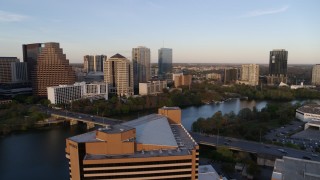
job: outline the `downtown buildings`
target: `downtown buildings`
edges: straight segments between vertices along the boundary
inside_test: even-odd
[[[26,82],[28,79],[27,68],[27,64],[22,62],[16,57],[0,57],[0,83],[13,83]]]
[[[312,71],[312,81],[311,81],[313,85],[319,86],[320,84],[320,64],[317,64],[313,66]]]
[[[99,72],[103,72],[103,64],[104,62],[107,58],[107,56],[103,55],[87,55],[85,56],[84,57],[84,71],[87,73],[93,72],[94,73]]]
[[[289,52],[284,49],[276,49],[272,51],[270,51],[269,64],[269,73],[267,77],[267,84],[270,85],[277,85],[281,83],[281,82],[286,83],[287,83],[287,69],[288,53]]]
[[[31,81],[32,86],[33,90],[33,94],[39,96],[47,96],[47,87],[54,86],[61,84],[73,84],[75,81],[75,74],[70,65],[68,59],[67,61],[66,56],[63,52],[62,48],[59,47],[59,43],[50,42],[48,43],[40,43],[23,45],[23,54],[24,62],[26,62],[28,67],[28,76]]]
[[[142,46],[138,46],[140,47],[134,48],[132,50],[132,55],[133,71],[134,87],[135,89],[139,88],[139,83],[143,83],[148,81],[151,79],[151,75],[150,56],[150,49]]]
[[[123,56],[119,54],[115,54],[115,55],[111,57],[107,60],[105,60],[104,65],[104,82],[110,85],[110,93],[114,93],[118,95],[119,96],[132,96],[134,92],[133,91],[133,68],[132,64],[128,59]]]
[[[66,141],[66,157],[69,159],[70,179],[115,179],[130,180],[135,179],[139,180],[156,179],[172,179],[179,180],[185,179],[194,180],[198,179],[199,151],[199,146],[190,135],[181,123],[181,109],[177,107],[163,107],[158,110],[158,114],[152,114],[127,122],[111,126],[69,138]]]

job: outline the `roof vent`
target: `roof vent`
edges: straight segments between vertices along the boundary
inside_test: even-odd
[[[144,154],[144,151],[142,149],[141,154]]]
[[[177,152],[181,152],[180,147],[179,149],[178,147]]]
[[[121,128],[120,130],[121,132],[125,130]]]

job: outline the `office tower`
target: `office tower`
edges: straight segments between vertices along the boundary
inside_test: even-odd
[[[317,86],[320,85],[320,64],[317,64],[313,66],[312,73],[312,84]]]
[[[152,114],[134,120],[100,129],[66,139],[66,156],[69,160],[70,179],[108,179],[135,180],[157,179],[194,180],[198,179],[199,153],[199,146],[184,127],[181,123],[181,109],[177,107],[163,107],[158,110],[158,114]]]
[[[241,76],[240,81],[237,81],[241,84],[246,84],[251,86],[255,86],[259,84],[259,65],[253,64],[249,64],[247,65],[242,65],[241,72]]]
[[[138,88],[140,83],[149,81],[151,78],[150,56],[150,49],[142,46],[138,46],[140,47],[134,48],[132,50],[132,56],[133,70],[134,88]]]
[[[133,69],[132,64],[128,59],[123,56],[119,54],[116,54],[104,62],[104,81],[110,85],[110,93],[114,93],[120,96],[129,96],[133,95]]]
[[[162,93],[163,91],[163,89],[167,88],[167,80],[163,81],[157,80],[159,81],[152,81],[144,83],[139,83],[139,95],[146,95]]]
[[[172,73],[172,49],[168,48],[162,48],[158,50],[158,63],[159,71],[159,75],[165,75],[167,73]]]
[[[22,62],[16,57],[0,57],[0,83],[12,83],[27,82],[28,78],[27,69],[27,64]]]
[[[229,69],[225,69],[224,74],[224,84],[232,83],[236,82],[237,79],[238,81],[238,69],[236,68],[233,68]]]
[[[103,55],[87,55],[85,56],[84,57],[84,69],[86,73],[93,72],[93,73],[98,72],[103,72],[103,64],[104,62],[107,58],[107,56]]]
[[[287,83],[287,67],[288,53],[289,52],[284,49],[276,49],[272,51],[270,51],[269,64],[269,75],[267,76],[268,82],[269,85],[273,85],[281,83],[279,82]]]
[[[30,74],[33,90],[33,94],[39,96],[47,96],[47,87],[54,86],[61,84],[73,84],[75,81],[75,74],[72,68],[69,64],[69,60],[66,59],[66,55],[63,53],[63,49],[59,47],[59,43],[49,42],[50,43],[37,44],[23,45],[24,61],[28,63],[28,68],[30,67],[31,72]]]

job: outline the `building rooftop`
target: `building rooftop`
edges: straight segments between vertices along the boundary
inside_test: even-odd
[[[119,55],[118,53],[114,55],[109,58],[126,58],[120,54]]]
[[[297,111],[303,112],[303,113],[318,114],[320,115],[320,105],[318,104],[309,104],[305,105],[297,109]]]
[[[202,180],[220,180],[220,176],[219,175],[211,165],[201,165],[203,166],[199,166],[198,170],[199,174],[198,173],[199,178],[197,179]]]
[[[113,134],[123,132],[134,129],[133,127],[127,126],[122,124],[118,124],[116,125],[110,126],[107,128],[103,128],[99,129],[99,131],[104,132],[109,134]]]

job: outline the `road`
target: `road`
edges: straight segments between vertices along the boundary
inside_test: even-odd
[[[277,157],[288,156],[290,157],[310,159],[316,161],[320,161],[320,154],[303,151],[285,147],[267,144],[260,143],[252,141],[248,141],[239,139],[220,136],[218,137],[215,135],[210,135],[210,136],[197,133],[189,132],[198,144],[209,145],[213,145],[214,147],[217,143],[220,146],[225,146],[229,148],[230,149],[244,151],[256,154],[262,154],[271,155]]]

